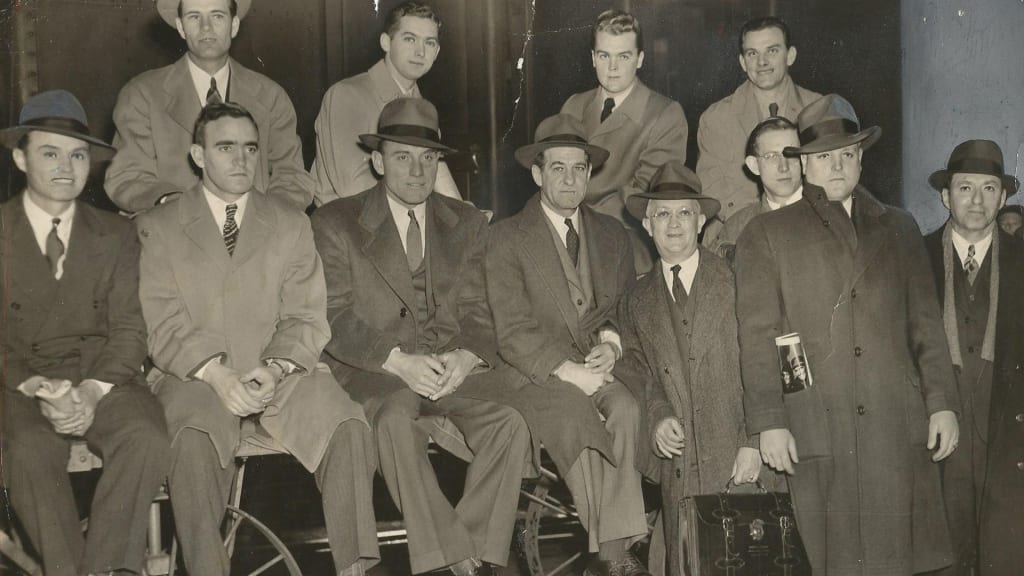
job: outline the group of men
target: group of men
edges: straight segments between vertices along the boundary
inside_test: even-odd
[[[0,207],[3,235],[3,480],[15,512],[49,575],[141,574],[149,502],[166,479],[186,567],[190,574],[228,574],[229,561],[218,537],[240,443],[251,443],[289,453],[317,478],[336,574],[362,575],[379,560],[372,497],[372,476],[379,471],[406,524],[412,573],[494,574],[507,563],[521,480],[535,473],[542,444],[566,481],[588,539],[587,575],[641,576],[652,573],[631,550],[647,533],[641,478],[661,483],[669,574],[689,573],[680,549],[683,498],[761,479],[763,463],[786,477],[812,570],[817,574],[1013,574],[1021,564],[1023,523],[1014,517],[1022,492],[1022,387],[1024,246],[996,227],[996,215],[1018,186],[992,141],[965,141],[930,180],[951,212],[947,225],[924,240],[910,214],[880,202],[859,184],[863,154],[881,135],[877,127],[862,129],[848,101],[796,87],[787,72],[797,56],[785,24],[774,17],[750,21],[741,30],[739,61],[749,80],[701,116],[696,174],[685,166],[687,123],[679,104],[648,89],[636,76],[644,57],[640,23],[625,11],[604,11],[594,24],[592,57],[599,87],[572,97],[514,154],[538,188],[521,212],[494,224],[461,199],[446,165],[437,112],[415,85],[438,57],[440,18],[423,2],[404,2],[389,13],[379,41],[385,56],[366,73],[341,81],[327,92],[316,125],[318,153],[310,174],[302,164],[293,106],[279,85],[229,58],[230,45],[250,0],[157,0],[159,15],[185,39],[189,52],[172,66],[143,73],[123,88],[114,114],[117,131],[113,147],[90,134],[85,112],[72,94],[55,89],[26,101],[18,125],[0,132],[27,186]],[[105,461],[84,540],[65,470],[69,442],[78,436]],[[430,440],[468,461],[464,492],[454,505],[444,496],[426,451]],[[116,205],[137,215],[133,222],[78,201],[92,162],[112,158],[105,185]],[[806,351],[806,386],[783,388],[776,338],[797,332]]]

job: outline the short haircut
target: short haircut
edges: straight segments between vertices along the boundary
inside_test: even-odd
[[[232,17],[237,16],[237,0],[229,0],[229,12]],[[179,0],[177,7],[177,14],[179,19],[183,17],[182,1]]]
[[[545,168],[546,163],[545,158],[545,152],[549,149],[546,149],[541,151],[536,154],[533,160],[532,165],[536,166],[541,169]],[[585,149],[581,149],[584,153],[585,160],[587,165],[590,166],[591,162],[590,154]],[[567,147],[573,147],[572,145]]]
[[[439,17],[431,6],[425,3],[413,0],[409,0],[400,4],[394,8],[387,14],[384,25],[384,32],[390,37],[396,33],[399,27],[401,19],[406,16],[424,18],[432,20],[440,30],[442,23]]]
[[[743,40],[747,33],[772,28],[777,28],[782,32],[785,48],[793,46],[789,29],[786,23],[779,18],[772,16],[768,16],[749,20],[744,23],[740,31],[738,40],[740,53],[742,55],[744,51]]]
[[[592,50],[596,48],[596,40],[599,32],[604,32],[616,36],[627,33],[633,32],[636,36],[636,46],[638,54],[643,52],[643,33],[638,19],[631,14],[621,10],[611,9],[601,13],[597,18],[593,26],[592,33]]]
[[[755,156],[758,154],[757,147],[757,142],[760,136],[768,132],[773,131],[792,130],[798,133],[798,127],[789,120],[783,117],[771,117],[757,125],[752,131],[747,140],[745,151],[746,156]]]
[[[220,103],[212,103],[203,108],[195,124],[193,134],[193,143],[205,148],[206,138],[205,129],[208,124],[219,119],[227,117],[234,118],[245,118],[249,120],[256,129],[258,134],[259,129],[257,124],[250,112],[241,105],[231,102],[224,102]]]

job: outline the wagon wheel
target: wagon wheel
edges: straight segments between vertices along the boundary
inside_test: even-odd
[[[531,576],[553,576],[579,573],[579,560],[587,547],[586,534],[579,522],[571,497],[565,487],[552,472],[542,469],[540,478],[530,489],[525,486],[521,493],[527,502],[526,511],[516,524],[515,539],[519,555]],[[577,551],[566,558],[543,558],[540,547],[546,542],[564,538],[572,543],[566,548]]]
[[[272,574],[287,574],[291,576],[303,576],[294,558],[283,542],[264,524],[250,514],[234,506],[227,506],[224,534],[224,543],[228,556],[232,561],[232,574],[245,574],[249,576],[256,576],[267,573]],[[240,562],[247,566],[258,565],[245,573],[236,568]],[[172,541],[171,558],[177,558],[177,539]],[[175,562],[171,561],[168,576],[175,576]],[[235,558],[235,548],[245,552],[245,557]],[[241,545],[239,540],[245,540]]]

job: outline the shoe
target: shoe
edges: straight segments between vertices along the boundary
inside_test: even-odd
[[[646,567],[631,551],[627,551],[623,560],[612,563],[612,573],[616,576],[652,576]]]
[[[500,576],[500,567],[486,562],[482,562],[481,566],[478,567],[476,571],[476,576]]]
[[[598,560],[596,557],[589,562],[583,573],[583,576],[613,576],[614,572],[612,570],[612,563],[607,561]]]
[[[495,576],[499,574],[498,567],[475,558],[468,558],[436,572],[441,573],[449,571],[456,576]]]

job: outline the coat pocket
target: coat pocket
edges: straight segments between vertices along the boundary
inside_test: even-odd
[[[798,392],[787,394],[783,396],[789,428],[795,439],[798,454],[800,459],[831,456],[831,445],[827,414],[821,396],[819,387],[813,386]]]

